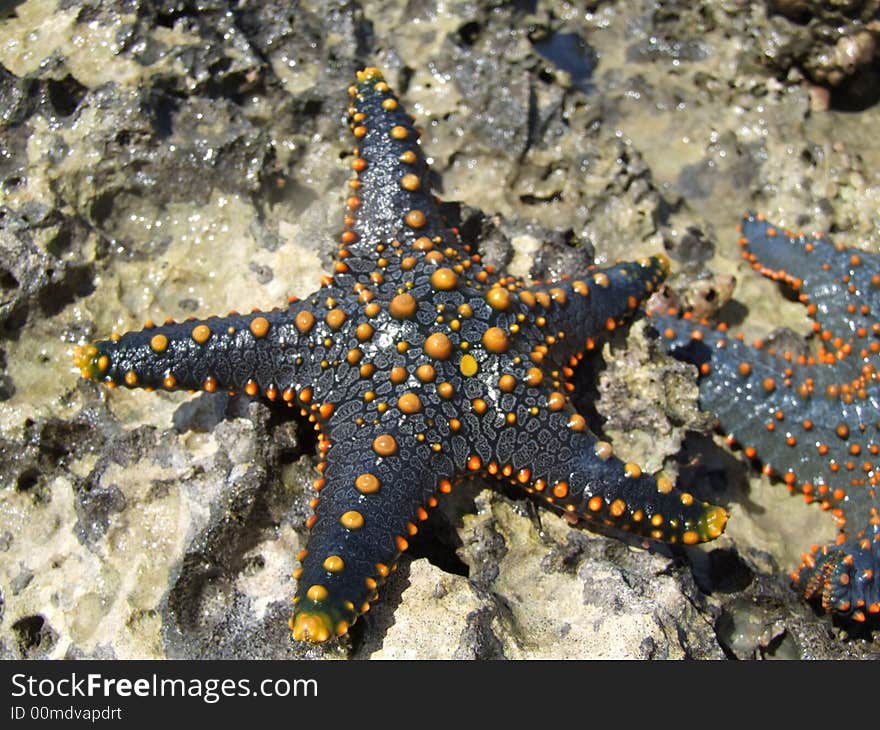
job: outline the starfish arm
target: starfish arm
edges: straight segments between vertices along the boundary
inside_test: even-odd
[[[440,215],[436,199],[430,191],[429,165],[418,143],[420,133],[378,69],[368,68],[358,73],[357,83],[351,87],[351,128],[357,144],[352,168],[357,175],[349,182],[352,192],[347,201],[346,227],[337,259],[355,274],[367,274],[374,271],[378,260],[387,257],[387,245],[376,247],[377,241],[386,244],[396,240],[408,245],[418,240],[439,250],[462,252],[464,248]]]
[[[808,553],[803,553],[801,566],[791,574],[791,579],[803,592],[807,599],[818,599],[826,613],[834,612],[849,616],[858,621],[865,621],[866,613],[876,617],[880,612],[880,582],[877,575],[880,570],[880,525],[875,511],[874,520],[867,530],[860,531],[857,539],[847,539],[843,532],[835,543],[821,546],[813,545]]]
[[[545,428],[536,434],[540,449],[527,476],[526,491],[563,512],[654,540],[692,544],[709,541],[720,536],[728,519],[724,508],[695,499],[692,495],[677,488],[666,478],[657,479],[643,472],[637,464],[624,462],[614,455],[611,444],[599,440],[583,423],[583,419],[570,409],[548,414]]]
[[[760,273],[774,280],[783,281],[794,289],[814,320],[814,328],[821,346],[820,359],[831,363],[838,362],[839,372],[853,370],[854,377],[861,363],[849,356],[861,353],[880,354],[878,315],[880,311],[880,257],[837,245],[819,235],[796,234],[783,231],[758,215],[750,215],[741,222],[739,243],[743,248],[743,257]]]
[[[447,457],[434,454],[428,445],[398,431],[393,434],[377,425],[359,430],[354,438],[343,438],[329,447],[322,477],[314,483],[319,495],[312,502],[314,512],[308,523],[310,530],[308,548],[299,554],[301,566],[295,573],[298,582],[290,624],[295,639],[319,642],[344,633],[378,596],[377,589],[396,566],[399,555],[408,548],[407,539],[417,532],[416,523],[427,518],[427,509],[436,505],[435,491],[448,491],[449,483],[444,474],[451,474],[452,464]]]
[[[293,388],[301,381],[302,371],[311,365],[302,355],[310,350],[307,345],[315,319],[307,303],[299,302],[284,310],[218,317],[152,326],[77,348],[75,362],[83,376],[112,385],[147,388],[242,391],[252,395],[263,393],[273,400],[280,396],[290,402],[293,398]]]
[[[546,284],[536,284],[519,291],[518,296],[547,321],[542,329],[555,340],[552,349],[553,357],[561,363],[573,358],[575,362],[595,346],[597,333],[611,332],[626,319],[631,318],[637,307],[653,293],[668,274],[669,262],[663,254],[633,262],[625,262],[587,275],[582,278]],[[504,287],[503,279],[495,287]]]

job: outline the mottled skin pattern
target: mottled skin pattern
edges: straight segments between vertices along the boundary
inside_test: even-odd
[[[319,642],[342,634],[368,607],[422,520],[458,477],[487,473],[514,483],[560,512],[597,521],[656,540],[690,544],[715,538],[722,532],[727,514],[616,458],[609,443],[599,442],[569,401],[571,369],[600,336],[628,318],[665,277],[667,262],[662,256],[622,264],[550,284],[523,282],[483,265],[442,218],[427,185],[428,166],[418,144],[418,132],[377,69],[365,69],[351,89],[351,128],[357,141],[344,230],[332,273],[315,293],[280,310],[152,326],[80,348],[76,359],[85,377],[135,387],[242,391],[299,407],[319,427],[321,456],[307,547],[301,553],[291,626],[294,638]]]
[[[820,237],[784,233],[758,216],[750,216],[741,223],[744,255],[761,274],[786,283],[796,291],[813,319],[819,350],[815,357],[799,357],[728,336],[723,328],[714,329],[673,312],[656,315],[656,324],[670,353],[699,365],[701,406],[714,413],[731,443],[739,441],[748,457],[761,459],[765,473],[780,477],[792,489],[801,489],[807,502],[817,501],[835,516],[840,530],[835,544],[812,547],[791,577],[809,598],[819,598],[824,609],[864,622],[868,616],[880,617],[880,501],[877,490],[880,444],[880,322],[880,256],[837,246]]]

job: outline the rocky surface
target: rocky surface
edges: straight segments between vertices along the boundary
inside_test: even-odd
[[[336,243],[350,155],[345,90],[358,66],[380,65],[420,123],[444,199],[468,202],[457,213],[487,259],[519,273],[552,276],[588,262],[670,251],[676,271],[671,282],[686,302],[700,302],[755,338],[784,327],[797,338],[810,331],[806,314],[740,261],[732,228],[745,210],[759,208],[783,225],[830,230],[851,244],[875,251],[880,239],[880,192],[877,84],[877,3],[611,2],[569,3],[409,2],[186,2],[24,0],[0,19],[0,657],[42,657],[709,658],[878,657],[877,637],[836,626],[793,594],[785,576],[808,543],[833,536],[832,520],[761,477],[723,448],[696,407],[694,373],[660,354],[641,323],[613,340],[584,370],[585,408],[627,457],[686,481],[689,488],[731,507],[727,533],[704,550],[653,552],[578,528],[523,501],[519,494],[466,484],[433,516],[372,609],[341,646],[305,647],[289,642],[286,625],[296,552],[304,542],[315,440],[306,422],[262,404],[216,396],[102,390],[78,378],[70,363],[74,344],[154,318],[201,316],[236,308],[269,307],[312,290]]]

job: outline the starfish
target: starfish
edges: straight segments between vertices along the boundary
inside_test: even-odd
[[[291,628],[294,639],[320,642],[343,634],[370,605],[418,526],[457,479],[477,473],[512,482],[560,513],[596,521],[655,540],[693,544],[720,536],[728,516],[722,508],[701,501],[617,458],[610,444],[599,440],[570,403],[572,369],[598,339],[628,318],[666,276],[668,261],[661,255],[549,283],[525,282],[483,264],[440,215],[436,198],[428,190],[428,164],[418,144],[419,133],[377,68],[359,71],[348,111],[356,144],[344,229],[331,276],[325,276],[318,291],[281,309],[153,326],[78,348],[75,359],[84,377],[129,387],[241,391],[299,408],[319,429],[319,463],[306,548],[300,552]]]
[[[836,245],[822,237],[783,232],[760,216],[749,215],[742,223],[740,241],[744,257],[757,271],[794,289],[813,320],[819,350],[815,356],[798,356],[757,342],[747,346],[742,337],[730,338],[723,324],[714,329],[704,320],[698,323],[687,315],[680,318],[674,310],[652,316],[668,351],[699,366],[701,406],[714,413],[730,444],[740,443],[747,458],[762,460],[764,474],[780,477],[792,492],[799,488],[808,503],[817,502],[835,516],[840,531],[834,545],[813,545],[791,577],[809,599],[819,599],[824,610],[864,623],[867,615],[880,616],[880,501],[877,488],[880,472],[880,330],[880,256]]]

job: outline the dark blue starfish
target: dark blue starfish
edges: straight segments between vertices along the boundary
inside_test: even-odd
[[[488,474],[512,482],[556,510],[658,540],[690,544],[718,537],[728,517],[722,508],[703,503],[614,456],[611,445],[598,440],[569,402],[571,368],[654,291],[668,270],[665,257],[654,257],[545,284],[522,281],[483,265],[442,218],[427,186],[428,166],[418,144],[418,132],[377,69],[365,69],[351,88],[351,128],[357,141],[345,225],[333,272],[315,293],[280,310],[153,326],[78,349],[77,363],[85,377],[132,387],[236,390],[297,406],[319,427],[321,455],[307,548],[301,552],[291,625],[294,637],[318,642],[343,633],[365,611],[440,494],[449,492],[455,479],[471,474]]]
[[[778,476],[793,490],[799,487],[808,502],[817,501],[834,515],[841,530],[834,545],[813,545],[792,577],[808,598],[819,598],[824,609],[861,621],[880,614],[880,499],[878,495],[880,439],[880,255],[839,247],[821,237],[784,233],[758,216],[750,216],[741,223],[744,254],[756,270],[795,289],[813,319],[819,350],[814,357],[800,357],[728,336],[724,328],[715,329],[673,312],[654,315],[668,351],[699,366],[701,406],[714,413],[731,443],[740,442],[747,457],[762,459],[765,473]]]

